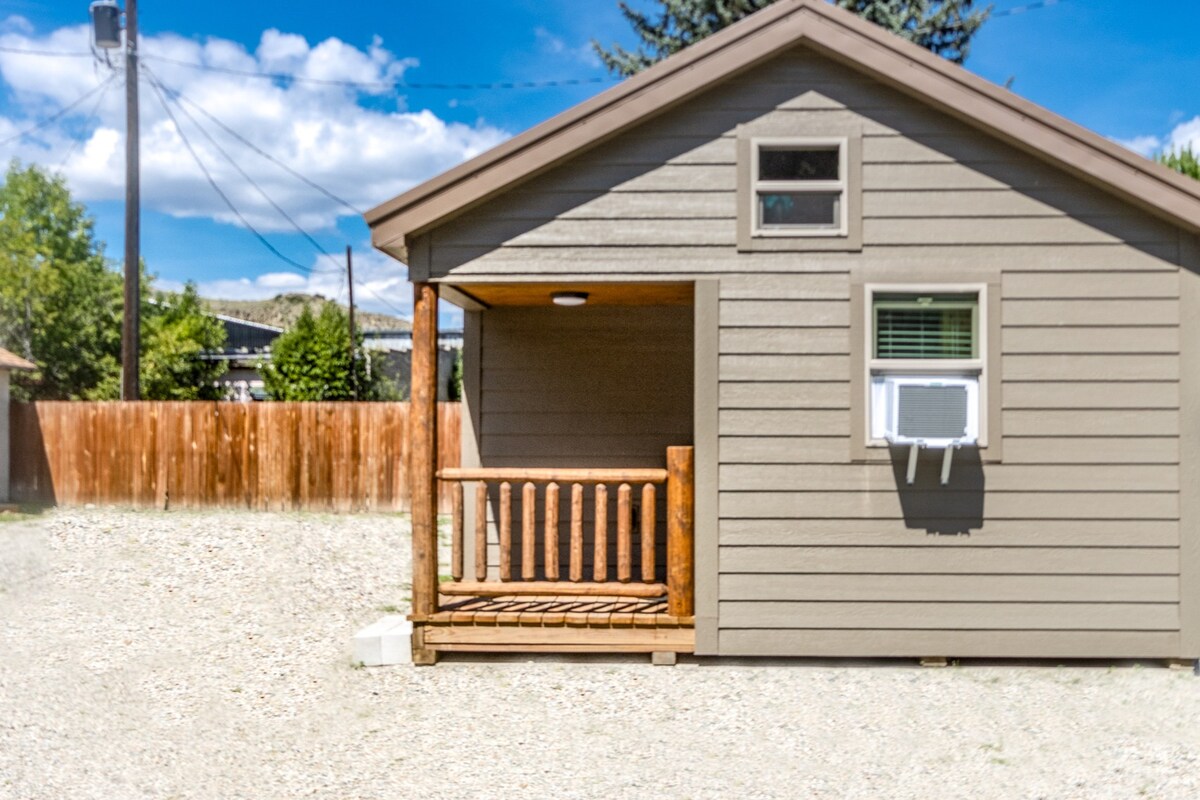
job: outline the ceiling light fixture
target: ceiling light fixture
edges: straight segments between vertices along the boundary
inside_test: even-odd
[[[583,306],[587,301],[589,296],[587,292],[565,291],[559,292],[552,292],[551,299],[554,304],[561,306]]]

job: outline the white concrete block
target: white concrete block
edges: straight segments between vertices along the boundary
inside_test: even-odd
[[[403,615],[389,615],[356,633],[353,640],[353,661],[368,666],[381,666],[411,663],[411,647],[412,625]]]

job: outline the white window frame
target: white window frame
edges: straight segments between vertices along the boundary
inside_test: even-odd
[[[750,192],[751,205],[750,209],[751,237],[847,237],[849,230],[849,137],[756,137],[751,139]],[[763,227],[760,223],[759,194],[766,192],[814,193],[825,194],[839,192],[839,223],[835,226],[824,227],[808,226],[775,226]],[[778,150],[829,149],[834,147],[838,149],[839,179],[834,181],[797,181],[759,180],[759,162],[762,149]]]
[[[883,284],[871,283],[864,286],[865,366],[864,399],[866,447],[889,447],[887,440],[873,438],[873,426],[874,378],[879,375],[950,376],[978,377],[978,447],[988,447],[989,370],[988,359],[988,285],[984,283],[910,284]],[[975,357],[970,359],[876,359],[875,298],[876,294],[902,294],[917,297],[927,295],[976,295],[976,312],[973,320],[975,327]]]

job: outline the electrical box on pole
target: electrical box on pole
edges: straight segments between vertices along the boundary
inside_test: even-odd
[[[96,48],[104,50],[118,49],[121,45],[121,33],[120,10],[116,0],[96,0],[89,8],[93,24],[93,43]]]

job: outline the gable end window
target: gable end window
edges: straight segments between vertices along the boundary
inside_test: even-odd
[[[757,139],[752,142],[753,216],[753,232],[755,236],[844,236],[847,231],[847,158],[848,144],[846,139],[814,140],[769,140]]]
[[[749,130],[739,130],[738,149],[738,204],[737,237],[739,251],[855,251],[862,247],[861,176],[861,133],[848,132],[844,135],[756,136]]]

